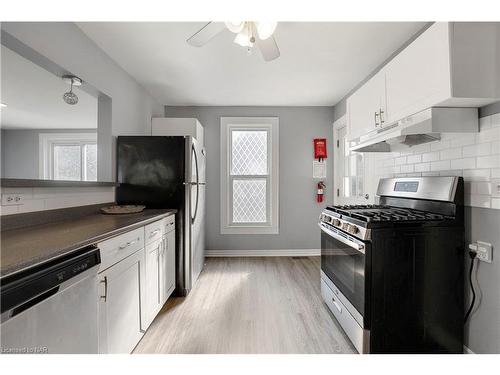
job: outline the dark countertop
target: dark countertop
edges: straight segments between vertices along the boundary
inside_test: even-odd
[[[79,249],[80,248],[137,228],[146,224],[174,214],[177,210],[167,209],[147,209],[140,213],[124,215],[107,215],[96,213],[62,221],[22,228],[3,231],[1,233],[0,274],[2,278],[32,266],[38,265],[45,262]]]

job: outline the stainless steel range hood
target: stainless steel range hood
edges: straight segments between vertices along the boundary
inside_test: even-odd
[[[470,108],[432,107],[425,110],[391,123],[368,134],[351,143],[351,150],[359,152],[386,152],[397,151],[403,148],[410,147],[424,143],[440,140],[442,133],[472,133],[478,131],[478,108]]]

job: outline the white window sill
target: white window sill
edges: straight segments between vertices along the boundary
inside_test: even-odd
[[[228,226],[221,228],[221,234],[275,234],[279,234],[279,228],[275,227],[265,226]]]

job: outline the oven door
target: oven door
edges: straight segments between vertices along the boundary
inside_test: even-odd
[[[340,230],[324,223],[320,223],[321,233],[321,269],[330,279],[358,311],[362,315],[364,315],[365,281],[365,256],[366,244],[360,241]]]

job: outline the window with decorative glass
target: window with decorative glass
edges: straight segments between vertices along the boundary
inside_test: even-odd
[[[221,118],[221,143],[222,147],[221,158],[221,233],[278,233],[278,173],[278,118]]]

